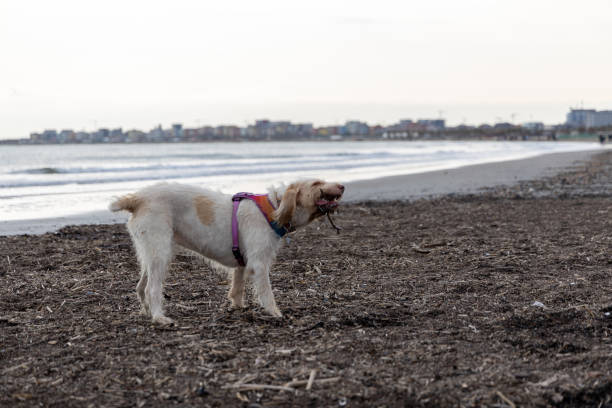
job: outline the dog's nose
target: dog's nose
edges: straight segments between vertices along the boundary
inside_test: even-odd
[[[345,188],[345,186],[340,184],[338,184],[337,187],[340,191],[344,192]]]

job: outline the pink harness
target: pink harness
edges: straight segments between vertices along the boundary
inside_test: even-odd
[[[237,261],[240,266],[246,266],[245,262],[239,247],[239,231],[237,215],[237,211],[240,203],[243,199],[247,199],[253,201],[257,206],[268,222],[270,226],[280,238],[290,232],[290,227],[280,225],[273,219],[272,212],[276,209],[267,194],[254,194],[242,192],[235,194],[232,198],[233,203],[232,222],[232,252]]]

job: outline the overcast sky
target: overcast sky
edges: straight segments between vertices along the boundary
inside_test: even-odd
[[[570,105],[612,110],[612,2],[608,0],[540,0],[316,1],[301,2],[260,0],[204,1],[57,0],[51,1],[0,1],[0,138],[20,138],[45,128],[89,130],[99,127],[115,127],[149,129],[160,123],[165,127],[176,121],[188,126],[244,123],[265,117],[275,120],[309,121],[319,125],[358,119],[374,123],[390,124],[401,118],[446,117],[451,124],[508,121],[542,120],[548,123],[562,122]]]

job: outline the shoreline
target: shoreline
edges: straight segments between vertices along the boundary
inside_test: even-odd
[[[244,143],[286,142],[290,143],[301,142],[361,142],[396,141],[400,142],[411,141],[491,141],[498,142],[502,141],[513,142],[547,142],[556,143],[560,141],[567,142],[584,142],[595,143],[599,142],[598,134],[606,134],[608,130],[591,133],[585,132],[586,137],[574,136],[569,136],[565,133],[560,133],[560,139],[552,139],[550,135],[519,135],[512,133],[504,134],[463,136],[451,135],[409,138],[411,137],[390,137],[386,138],[358,135],[346,135],[334,140],[331,136],[311,137],[293,137],[257,138],[217,139],[189,140],[157,140],[135,141],[76,141],[54,142],[33,142],[29,139],[20,138],[14,139],[0,139],[0,146],[43,146],[90,145],[112,145],[173,144]],[[521,137],[527,136],[527,140]]]
[[[594,155],[605,150],[598,149],[585,151],[544,154],[530,158],[464,166],[451,169],[385,177],[346,183],[347,191],[343,201],[349,203],[372,201],[414,200],[452,194],[472,194],[480,192],[484,189],[503,185],[511,186],[520,182],[555,175],[577,163],[587,161]],[[68,225],[95,225],[125,223],[129,216],[125,213],[112,213],[108,211],[96,211],[87,213],[61,217],[25,220],[0,221],[0,236],[23,235],[36,235],[56,231]]]
[[[463,166],[458,168],[403,175],[393,176],[347,183],[347,192],[343,200],[347,202],[409,200],[435,197],[452,194],[473,194],[481,192],[485,189],[500,186],[512,186],[522,181],[530,181],[555,175],[569,168],[578,163],[588,161],[595,155],[605,150],[590,150],[574,152],[550,153],[523,159],[512,160]]]

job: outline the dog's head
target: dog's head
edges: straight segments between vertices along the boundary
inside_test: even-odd
[[[282,198],[278,207],[274,214],[276,221],[282,225],[290,225],[297,228],[306,225],[315,219],[335,210],[338,205],[338,201],[343,195],[345,188],[342,184],[327,182],[320,180],[309,180],[292,183],[288,186],[282,195]]]

